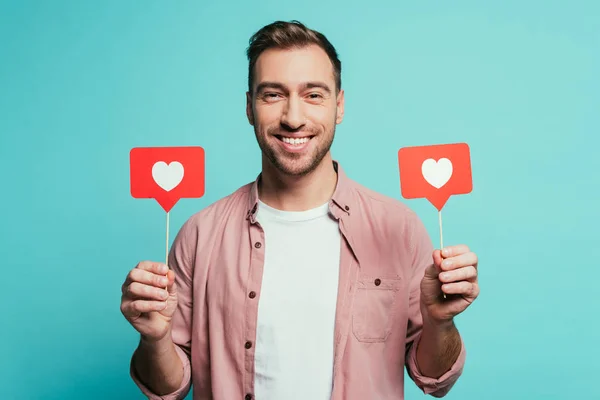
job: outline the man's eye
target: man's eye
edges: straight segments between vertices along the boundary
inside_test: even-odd
[[[324,97],[321,94],[317,93],[311,93],[310,95],[309,93],[309,98],[314,99],[320,99]]]

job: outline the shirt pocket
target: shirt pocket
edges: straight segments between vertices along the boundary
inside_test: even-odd
[[[352,329],[353,333],[358,340],[362,342],[384,342],[390,334],[396,317],[399,305],[398,294],[401,288],[402,280],[400,277],[380,277],[374,276],[364,277],[358,278],[352,315]]]

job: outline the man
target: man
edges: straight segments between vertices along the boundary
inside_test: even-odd
[[[131,376],[142,392],[152,399],[183,399],[193,385],[194,399],[232,400],[237,399],[279,400],[302,399],[403,399],[405,365],[412,380],[427,394],[444,397],[462,373],[466,353],[453,319],[478,296],[477,257],[464,244],[435,251],[420,219],[402,203],[369,190],[348,178],[330,153],[336,125],[343,121],[345,92],[341,89],[341,65],[335,50],[324,36],[295,21],[271,23],[253,35],[248,51],[249,75],[246,112],[262,153],[262,170],[257,179],[191,217],[176,235],[169,258],[169,267],[157,262],[140,262],[128,275],[122,289],[121,311],[142,337],[131,360]]]

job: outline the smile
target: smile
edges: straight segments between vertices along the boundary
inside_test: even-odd
[[[277,135],[278,140],[283,143],[285,148],[289,150],[301,150],[305,148],[314,136],[310,136],[299,138],[294,138]]]
[[[296,145],[303,144],[309,141],[311,137],[295,138],[291,138],[280,136],[278,136],[279,139],[285,143]]]

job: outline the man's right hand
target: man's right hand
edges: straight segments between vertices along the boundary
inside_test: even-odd
[[[164,264],[155,262],[143,261],[129,272],[122,287],[121,312],[130,323],[141,335],[142,339],[148,342],[156,342],[164,338],[170,331],[172,317],[177,307],[177,297],[174,272]]]

